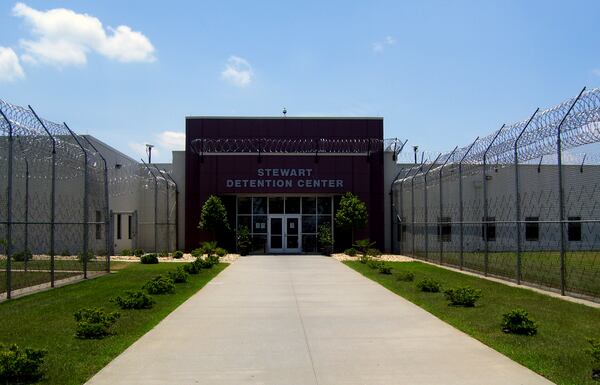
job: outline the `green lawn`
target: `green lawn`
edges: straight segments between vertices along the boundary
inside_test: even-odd
[[[383,275],[361,263],[352,261],[345,264],[428,311],[434,315],[509,357],[560,385],[572,385],[597,384],[591,377],[591,361],[584,351],[587,347],[587,337],[600,338],[600,309],[589,307],[540,294],[531,290],[513,287],[418,262],[406,262],[386,263],[393,268],[393,275]],[[482,290],[483,296],[475,308],[450,307],[442,294],[423,293],[417,290],[416,283],[426,277],[432,278],[441,282],[445,288],[464,286],[468,285]],[[519,336],[502,333],[500,325],[503,314],[515,308],[525,308],[539,324],[538,336],[530,337]],[[415,274],[415,282],[397,282],[396,277],[399,272],[410,272]]]
[[[17,299],[0,304],[0,319],[2,323],[0,330],[0,344],[8,344],[15,343],[22,347],[46,348],[49,352],[44,365],[47,375],[41,383],[61,385],[74,384],[82,384],[203,286],[225,268],[228,264],[220,264],[197,275],[190,276],[187,283],[177,284],[175,294],[159,296],[153,296],[157,302],[151,310],[121,310],[121,317],[114,327],[116,334],[101,340],[81,340],[74,337],[75,322],[72,314],[80,308],[98,306],[112,311],[119,309],[108,300],[126,290],[139,289],[146,281],[155,276],[175,269],[179,264],[165,263],[154,265],[144,265],[137,263],[116,265],[124,268],[115,273],[94,279]]]
[[[566,287],[568,291],[600,297],[600,251],[568,251],[566,255]],[[556,251],[524,251],[522,255],[522,281],[560,289],[560,253]],[[488,270],[489,274],[505,277],[512,280],[516,280],[516,252],[490,252],[488,256]],[[484,252],[464,252],[464,268],[480,272],[484,272]],[[445,265],[460,266],[460,253],[452,251],[445,251],[442,260]],[[429,261],[439,263],[439,250],[433,249],[429,252]],[[421,250],[416,253],[423,258],[424,254]]]

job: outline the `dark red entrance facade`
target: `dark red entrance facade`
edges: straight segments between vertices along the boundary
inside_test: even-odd
[[[187,117],[186,122],[186,152],[185,247],[188,251],[196,247],[211,236],[198,229],[202,205],[211,194],[219,196],[227,207],[229,221],[233,229],[242,225],[249,227],[252,234],[255,252],[315,252],[317,226],[330,223],[333,229],[338,247],[348,247],[349,236],[335,227],[334,214],[342,193],[352,192],[366,203],[369,213],[369,226],[355,236],[370,238],[383,248],[384,216],[383,156],[382,146],[383,132],[383,118],[375,118],[203,117]],[[231,249],[235,247],[235,231],[231,232],[223,242]]]

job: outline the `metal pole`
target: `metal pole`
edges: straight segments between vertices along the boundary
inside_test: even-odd
[[[428,203],[427,182],[427,177],[429,172],[439,159],[441,155],[441,152],[431,164],[428,168],[424,175],[424,210],[425,242],[425,259],[428,260],[429,232],[428,207]]]
[[[517,284],[521,284],[522,272],[521,274],[522,260],[522,251],[521,216],[520,193],[519,174],[518,165],[519,167],[518,154],[518,143],[524,133],[539,110],[539,108],[537,108],[515,140],[514,145],[514,162],[515,184],[515,213],[516,225],[517,245],[516,268],[516,276]]]
[[[458,147],[457,145],[445,160],[440,169],[439,176],[439,216],[440,218],[438,227],[439,237],[439,243],[440,253],[439,260],[440,266],[443,262],[443,245],[444,241],[442,238],[442,230],[443,208],[443,193],[442,189],[443,185],[443,170],[446,165],[454,154]]]
[[[51,287],[55,287],[55,211],[56,207],[55,203],[56,185],[56,141],[43,122],[31,106],[28,106],[31,111],[49,137],[52,143],[52,160],[51,183],[51,196],[50,229],[50,265]]]
[[[152,171],[149,166],[145,163],[143,159],[141,159],[143,164],[146,168],[154,180],[154,253],[158,252],[157,243],[158,245],[158,225],[157,221],[158,213],[158,183],[157,178]]]
[[[89,254],[89,182],[88,159],[88,154],[86,150],[72,130],[68,126],[64,121],[63,123],[64,126],[68,131],[82,151],[84,156],[84,181],[83,204],[83,260],[82,258],[84,279],[87,279],[87,273]]]
[[[565,221],[564,193],[563,188],[562,163],[562,143],[561,139],[562,127],[566,119],[586,89],[585,86],[575,99],[557,127],[557,154],[559,198],[559,204],[560,238],[560,267],[561,289],[561,295],[565,295],[566,287],[566,252],[567,246],[566,244],[564,223]]]
[[[29,255],[29,233],[28,229],[29,223],[29,181],[30,175],[29,168],[29,164],[26,153],[21,142],[21,138],[17,134],[16,138],[19,143],[19,147],[24,159],[25,167],[25,178],[24,217],[24,250],[27,254],[24,263],[24,270],[26,273],[28,269]]]
[[[497,138],[502,131],[506,124],[503,124],[501,128],[497,131],[492,140],[489,144],[485,150],[483,154],[483,192],[484,226],[484,275],[487,276],[489,267],[489,253],[488,232],[489,228],[488,219],[489,214],[488,211],[488,205],[487,182],[487,154],[490,149]]]
[[[166,195],[167,193],[166,202],[166,224],[167,228],[166,235],[167,253],[169,252],[170,248],[170,240],[169,233],[170,235],[169,218],[169,180],[163,176],[164,181],[165,179],[166,187]],[[153,164],[153,165],[156,169],[158,171],[159,175],[163,175],[163,172],[155,165],[157,164]],[[164,173],[166,174],[166,170]]]
[[[459,244],[460,252],[460,260],[459,262],[460,270],[462,270],[464,266],[464,218],[463,195],[462,172],[462,168],[463,162],[466,158],[475,144],[476,144],[480,137],[477,137],[470,146],[469,146],[459,162],[459,220],[460,246]]]
[[[7,187],[6,191],[7,197],[7,214],[6,237],[6,256],[7,260],[6,267],[6,298],[11,300],[12,282],[12,203],[13,177],[13,144],[14,140],[13,133],[13,127],[11,122],[0,108],[0,113],[7,123],[9,129],[8,140],[8,154]]]
[[[394,246],[394,207],[393,190],[393,186],[404,169],[403,167],[393,180],[390,186],[390,190],[389,194],[390,198],[390,251],[393,252]],[[406,140],[401,146],[399,150],[394,149],[393,155],[393,159],[395,162],[397,155],[395,154],[400,154],[408,140]]]
[[[105,203],[104,207],[105,217],[105,230],[106,258],[106,271],[110,273],[110,258],[114,253],[112,239],[110,235],[111,234],[110,230],[111,218],[109,206],[109,192],[108,171],[107,162],[105,158],[98,150],[94,145],[86,136],[82,136],[84,139],[100,157],[102,159],[104,166],[103,174],[104,178],[104,189]]]

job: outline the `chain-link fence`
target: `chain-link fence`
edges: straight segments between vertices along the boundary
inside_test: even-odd
[[[404,167],[393,185],[393,201],[395,213],[395,244],[398,252],[432,262],[499,277],[520,283],[559,290],[563,294],[600,298],[600,165],[596,154],[600,148],[600,89],[582,92],[575,98],[543,111],[537,110],[530,118],[501,128],[497,131],[468,145],[440,155],[435,159]]]
[[[110,270],[110,252],[107,163],[87,138],[77,135],[65,124],[58,124],[42,118],[30,107],[26,108],[10,104],[0,99],[0,166],[2,170],[0,177],[0,236],[2,242],[2,254],[0,258],[0,295],[10,298],[13,290],[49,283],[53,287],[62,280],[83,277],[99,272]]]

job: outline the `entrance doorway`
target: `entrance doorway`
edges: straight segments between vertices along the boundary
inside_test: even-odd
[[[268,220],[268,242],[267,246],[268,252],[279,253],[298,253],[302,251],[301,226],[301,215],[269,215]]]

